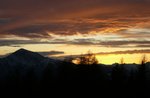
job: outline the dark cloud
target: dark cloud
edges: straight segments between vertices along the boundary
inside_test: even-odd
[[[52,56],[56,55],[65,54],[65,52],[61,51],[49,51],[47,52],[37,52],[40,54],[44,56]]]
[[[123,48],[127,48],[131,47],[129,48],[140,47],[150,47],[150,41],[145,41],[147,40],[143,41],[128,41],[124,40],[120,41],[105,41],[90,39],[77,39],[71,42],[66,43],[66,44],[77,45],[95,45],[103,47],[112,47],[116,48],[114,47],[118,48],[116,47]]]
[[[9,46],[16,47],[20,47],[20,45],[29,44],[48,44],[50,42],[42,42],[35,40],[0,40],[0,46]]]
[[[0,0],[0,19],[1,17],[0,23],[4,25],[0,25],[0,35],[8,35],[10,34],[19,36],[30,37],[30,38],[35,37],[51,37],[47,32],[47,31],[51,32],[55,34],[72,35],[77,33],[75,32],[78,32],[82,34],[87,33],[91,31],[95,31],[102,30],[109,28],[120,27],[128,27],[133,26],[140,22],[144,22],[141,19],[148,17],[149,17],[150,13],[150,9],[149,4],[150,4],[150,0],[73,0],[75,1],[69,0],[17,0]],[[87,21],[88,22],[83,22],[81,21],[86,19],[104,20],[106,21],[105,22],[90,23]],[[61,21],[65,19],[71,19],[70,23],[66,22],[62,23]],[[78,23],[74,23],[75,19],[80,19],[80,21],[75,21]],[[7,19],[11,19],[11,21],[9,20],[4,20],[4,18]],[[105,20],[111,20],[112,21],[107,21]]]
[[[17,47],[21,47],[22,45],[31,44],[33,45],[38,44],[55,44],[70,45],[77,45],[88,46],[86,45],[90,46],[88,45],[94,46],[107,47],[118,48],[116,47],[123,48],[133,48],[137,47],[138,48],[142,48],[140,47],[146,48],[150,47],[150,41],[146,40],[140,41],[131,41],[133,40],[129,41],[127,40],[117,41],[113,40],[111,41],[107,41],[97,40],[93,38],[87,38],[85,39],[79,39],[69,40],[65,39],[67,40],[63,39],[55,39],[52,41],[48,41],[32,40],[0,40],[0,46],[6,46]]]
[[[148,45],[137,45],[135,46],[140,48],[142,47],[143,48],[150,48],[150,44],[146,44]]]
[[[116,46],[119,45],[127,45],[134,44],[132,45],[139,44],[150,44],[150,41],[108,41],[104,42],[100,42],[101,45],[109,45],[107,46],[116,45]]]
[[[88,46],[90,45],[93,46],[91,45],[95,46],[93,45],[104,47],[106,47],[119,48],[117,47],[122,48],[127,48],[131,47],[129,48],[142,47],[140,48],[148,47],[146,48],[150,47],[150,41],[146,40],[140,41],[127,40],[117,41],[114,40],[110,41],[106,41],[98,40],[91,38],[88,39],[88,38],[84,39],[75,39],[71,41],[66,41],[68,40],[62,41],[57,41],[53,40],[55,41],[48,43],[51,44],[60,44],[75,45],[80,45],[85,46],[89,45]]]
[[[55,44],[78,45],[94,45],[102,47],[112,47],[127,48],[131,47],[142,48],[150,48],[150,41],[148,40],[150,36],[150,31],[149,33],[150,27],[150,0],[0,0],[0,46],[20,47],[20,45],[29,44]],[[82,35],[87,34],[92,34],[94,30],[95,34],[114,34],[118,36],[115,36],[104,38],[104,40],[91,38],[83,39],[79,39],[75,38],[71,40],[66,39],[64,40],[57,39],[53,40],[55,36],[56,35],[60,37],[69,36],[80,34]],[[1,40],[4,38],[9,38],[13,36],[11,35],[16,36],[29,38],[30,40],[15,40]],[[40,39],[48,39],[48,42],[42,42],[39,40],[33,40],[37,38]],[[133,30],[132,28],[137,28]]]
[[[0,25],[3,25],[11,22],[12,20],[8,18],[0,18]]]
[[[148,47],[147,43],[148,44],[150,44],[150,41],[107,41],[105,42],[100,42],[100,45],[106,47],[114,47],[125,48],[129,48],[142,47],[140,48],[144,47]]]
[[[68,23],[67,19],[65,22],[56,22],[44,24],[34,24],[27,26],[23,27],[10,30],[7,31],[7,29],[5,34],[11,34],[19,36],[33,38],[33,37],[36,38],[36,37],[43,38],[50,38],[51,36],[50,37],[49,33],[57,35],[74,35],[78,33],[85,34],[86,34],[94,30],[97,31],[95,30],[99,31],[98,30],[110,27],[112,27],[110,22],[109,24],[107,23],[101,22],[93,23],[89,23],[86,21],[82,21],[82,22],[78,20],[70,20]]]
[[[103,55],[116,54],[131,54],[144,53],[145,54],[150,53],[150,49],[145,49],[147,50],[131,50],[121,51],[107,52],[102,52],[96,54]]]
[[[150,28],[135,28],[131,29],[132,28],[128,29],[122,29],[118,30],[118,34],[124,37],[125,38],[138,38],[136,39],[143,38],[149,38],[150,36]]]
[[[92,32],[93,31],[97,32],[98,33],[102,33],[99,31],[104,31],[104,32],[109,34],[110,33],[118,33],[120,35],[130,37],[136,36],[137,37],[143,36],[144,38],[147,34],[148,36],[150,33],[144,32],[136,32],[139,34],[133,34],[126,30],[131,27],[129,26],[135,25],[141,21],[144,21],[145,19],[138,21],[138,19],[136,20],[137,21],[133,20],[129,22],[124,22],[122,19],[118,20],[117,21],[112,19],[108,20],[100,20],[102,21],[95,19],[84,19],[80,20],[76,19],[70,19],[72,20],[67,20],[54,22],[54,21],[50,23],[39,23],[26,25],[22,27],[5,30],[6,31],[0,34],[3,35],[14,35],[23,37],[34,38],[49,38],[51,37],[50,34],[61,35],[76,35],[78,33],[83,34],[87,34]],[[113,31],[108,31],[109,28],[115,28],[119,30]],[[126,18],[126,20],[131,20],[128,18]],[[127,29],[124,29],[125,28]]]

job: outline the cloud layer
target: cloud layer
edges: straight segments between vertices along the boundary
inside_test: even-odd
[[[116,54],[136,54],[141,53],[145,54],[150,53],[150,49],[145,49],[147,50],[132,50],[122,51],[108,52],[104,52],[96,53],[99,55],[103,55]]]
[[[68,0],[16,0],[10,1],[12,0],[0,0],[0,34],[4,36],[4,35],[8,35],[10,34],[18,36],[28,37],[32,38],[33,37],[41,37],[50,37],[49,32],[54,33],[52,34],[67,35],[72,35],[77,33],[77,32],[82,34],[91,32],[92,31],[103,31],[108,32],[107,29],[110,28],[118,28],[119,30],[124,28],[125,29],[133,26],[137,26],[140,23],[145,24],[142,22],[149,22],[150,11],[149,3],[150,5],[150,0],[124,0],[126,1],[118,0],[74,0],[76,1]],[[114,31],[109,31],[112,32]]]
[[[65,54],[65,52],[61,51],[50,51],[48,52],[37,52],[40,54],[44,56],[52,56],[56,55]]]
[[[150,0],[0,0],[0,46],[22,47],[20,45],[33,44],[51,44],[74,45],[80,45],[84,46],[89,45],[94,45],[98,47],[124,48],[150,48],[150,6]],[[26,37],[26,40],[21,39]],[[18,37],[18,39],[15,38]]]

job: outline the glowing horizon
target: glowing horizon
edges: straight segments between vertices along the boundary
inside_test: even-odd
[[[109,55],[98,55],[96,56],[99,62],[99,63],[106,64],[110,64],[119,63],[120,65],[121,61],[121,57],[122,58],[124,59],[124,63],[129,64],[133,64],[133,63],[137,64],[141,64],[143,56],[144,55],[146,54],[111,54]],[[150,54],[149,52],[146,56],[147,60],[148,63],[150,60]]]

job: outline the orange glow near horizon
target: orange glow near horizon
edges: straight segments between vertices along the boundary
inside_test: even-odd
[[[120,63],[121,62],[121,58],[123,58],[125,64],[126,63],[133,63],[140,64],[142,60],[142,59],[145,54],[140,53],[138,54],[116,54],[102,55],[96,55],[97,60],[98,58],[99,63],[106,64]],[[146,54],[146,60],[149,61],[150,61],[150,53]]]
[[[21,48],[22,48],[32,51],[37,52],[41,52],[45,51],[46,52],[55,50],[56,51],[63,51],[64,53],[65,54],[50,55],[47,57],[53,57],[63,59],[63,57],[70,55],[77,55],[86,54],[88,50],[90,50],[94,53],[107,52],[112,52],[112,49],[110,48],[101,47],[97,46],[78,46],[78,47],[74,45],[64,45],[60,44],[59,46],[59,44],[55,45],[43,44],[38,44],[34,45],[30,44],[32,45],[23,45]],[[103,54],[99,55],[101,54],[96,55],[97,60],[98,58],[99,63],[106,64],[120,63],[121,58],[124,58],[124,62],[127,63],[134,63],[138,64],[141,63],[141,60],[144,54],[146,55],[147,61],[150,61],[150,53],[138,53],[130,54],[126,53],[128,54],[109,54],[101,55]],[[19,49],[20,47],[12,47],[4,46],[5,47],[0,47],[0,55],[4,55],[7,54],[12,53]],[[113,51],[117,51],[119,50],[126,51],[125,49],[113,48]],[[129,50],[131,49],[126,49]],[[135,50],[134,48],[133,50]]]

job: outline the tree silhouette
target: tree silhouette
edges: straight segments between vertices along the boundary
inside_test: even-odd
[[[141,65],[139,67],[139,79],[140,81],[144,81],[145,80],[146,68],[146,63],[145,65],[146,61],[146,56],[144,55],[141,61]]]
[[[120,64],[124,64],[124,59],[123,56],[120,60]]]
[[[141,62],[142,65],[146,63],[147,61],[146,55],[143,55]]]
[[[138,93],[140,94],[137,95],[142,96],[143,96],[144,91],[145,93],[146,83],[146,61],[147,63],[146,57],[144,54],[141,61],[141,65],[139,65],[138,70],[138,79],[137,77],[138,82],[137,80],[138,85],[138,89],[142,89],[142,91]]]
[[[96,54],[94,54],[90,51],[88,51],[88,53],[84,55],[81,55],[78,60],[80,61],[78,61],[80,65],[81,64],[90,65],[94,64],[98,64],[98,61],[95,55]]]

